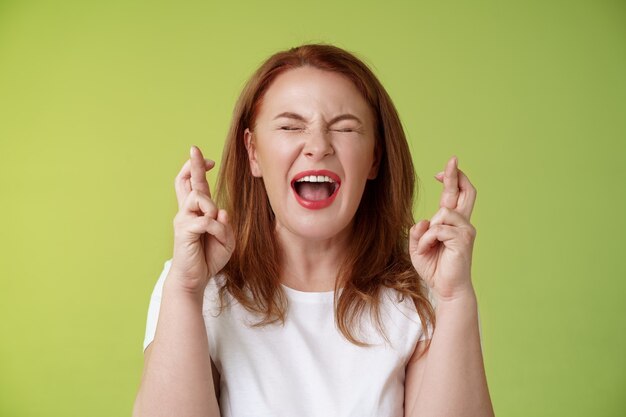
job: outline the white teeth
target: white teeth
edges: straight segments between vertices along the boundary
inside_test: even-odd
[[[335,181],[329,177],[327,176],[323,176],[319,175],[319,176],[312,175],[310,176],[305,176],[297,180],[297,182],[323,182],[334,183]]]

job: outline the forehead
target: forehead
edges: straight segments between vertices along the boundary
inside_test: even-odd
[[[262,119],[273,118],[277,115],[284,112],[294,112],[309,118],[321,117],[330,118],[342,113],[353,113],[363,120],[371,120],[372,116],[370,107],[361,93],[350,79],[339,73],[321,70],[310,66],[305,66],[289,70],[281,74],[273,81],[264,95],[259,109],[258,118]]]

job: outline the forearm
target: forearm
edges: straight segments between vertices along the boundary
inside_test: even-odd
[[[176,286],[172,276],[168,276],[165,280],[156,334],[150,346],[150,356],[146,362],[133,413],[134,417],[178,416],[183,417],[219,417],[220,413],[214,389],[207,335],[202,313],[202,295],[192,294]]]
[[[481,349],[478,322],[477,302],[474,292],[473,291],[452,301],[439,302],[436,309],[436,326],[428,353],[428,357],[425,365],[423,378],[414,408],[410,416],[418,417],[452,416],[459,417],[466,416],[477,417],[494,415],[488,390]]]

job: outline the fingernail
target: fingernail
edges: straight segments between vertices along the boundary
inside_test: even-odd
[[[194,148],[196,147],[192,145],[190,149],[190,157],[193,157],[194,153]]]
[[[455,167],[459,166],[458,165],[458,159],[455,155],[454,158],[453,157]]]

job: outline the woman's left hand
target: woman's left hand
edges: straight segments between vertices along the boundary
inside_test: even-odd
[[[457,168],[458,161],[456,157],[452,157],[448,162],[444,172],[436,175],[436,179],[444,184],[440,202],[440,208],[430,221],[422,220],[410,229],[409,250],[413,266],[421,277],[426,281],[433,291],[437,301],[448,301],[467,295],[474,295],[471,280],[471,260],[476,230],[469,221],[476,197],[476,191],[465,174]]]

